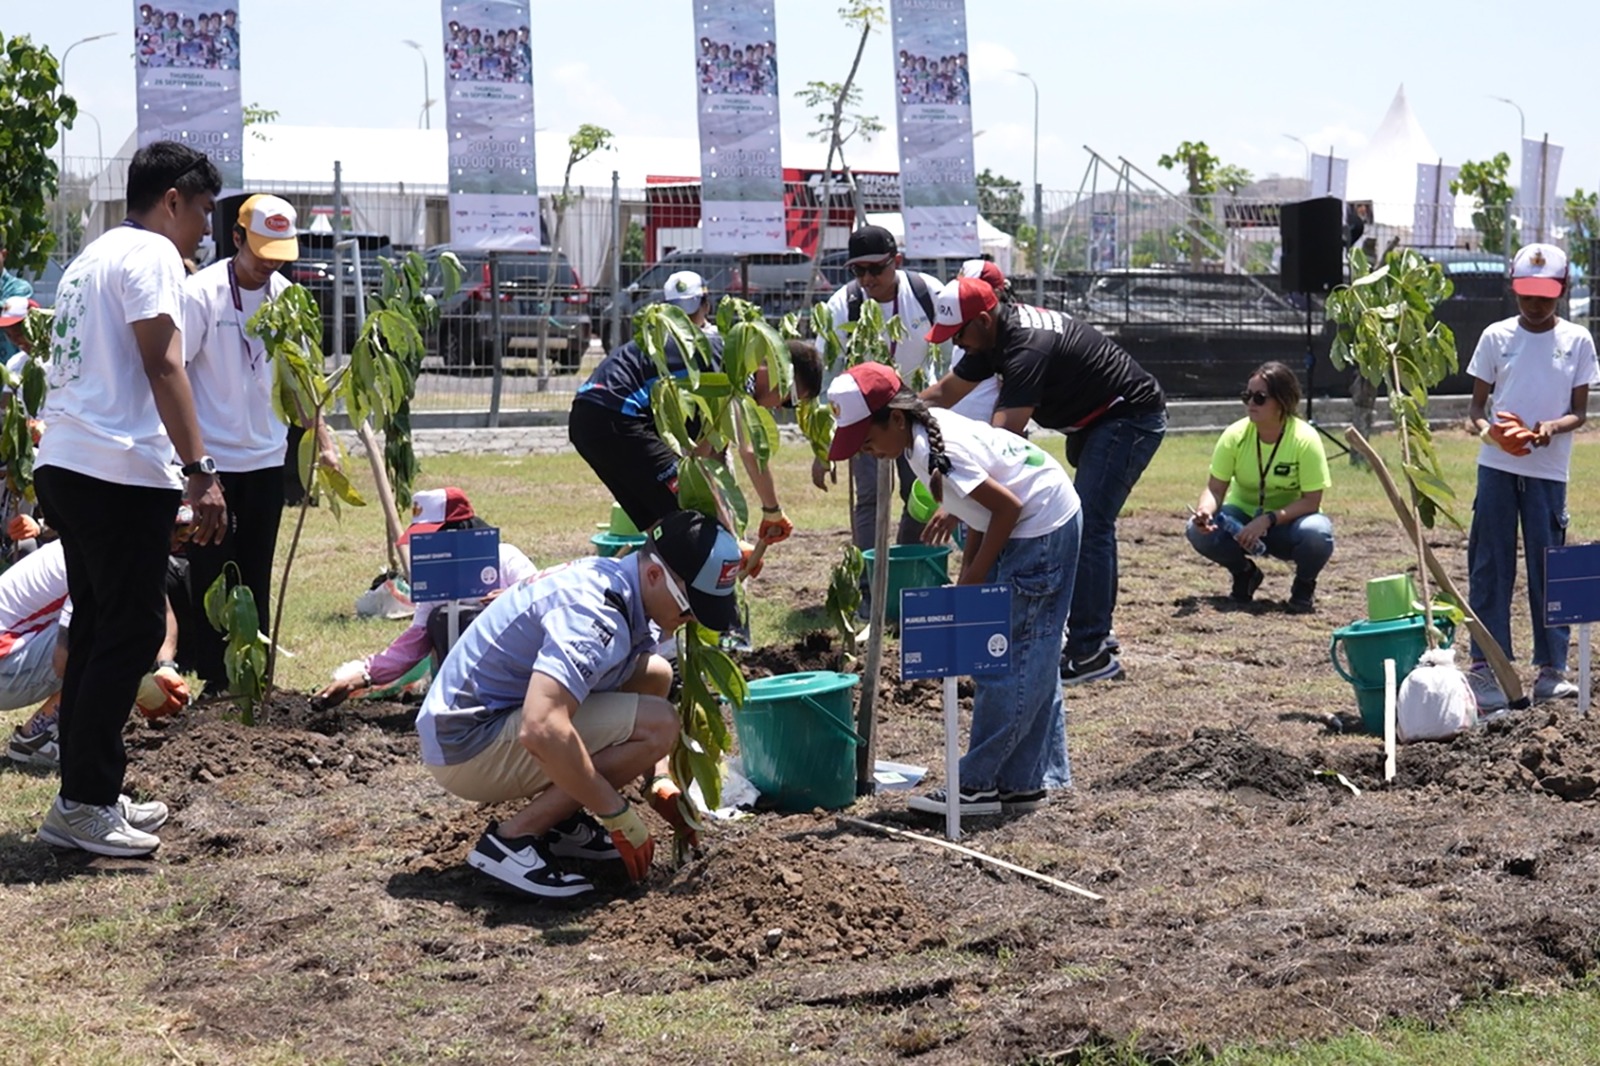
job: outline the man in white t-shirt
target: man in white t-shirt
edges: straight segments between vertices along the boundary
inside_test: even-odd
[[[160,845],[154,831],[166,822],[167,808],[159,802],[137,804],[121,793],[127,759],[121,735],[143,675],[152,668],[165,633],[165,578],[174,512],[186,495],[194,510],[197,543],[210,543],[221,535],[227,512],[212,458],[206,454],[183,357],[183,262],[206,233],[222,177],[206,155],[176,142],[160,141],[141,148],[130,163],[127,181],[128,219],[88,245],[68,267],[58,289],[48,393],[40,415],[46,426],[35,461],[37,493],[63,545],[74,615],[60,714],[61,789],[39,831],[40,840],[112,856],[146,856]]]
[[[902,340],[889,342],[891,361],[902,380],[924,386],[938,379],[939,368],[928,366],[929,344],[925,336],[933,324],[934,300],[944,283],[931,275],[901,269],[903,262],[894,234],[882,226],[868,225],[857,229],[848,240],[846,265],[855,279],[835,292],[827,303],[841,347],[848,342],[847,324],[859,321],[862,302],[869,298],[879,303],[885,322],[898,315],[906,332]],[[853,543],[862,550],[873,548],[877,497],[877,459],[861,452],[850,460],[850,472],[855,481],[855,506],[851,515]],[[967,398],[958,413],[988,420],[998,393],[998,383],[993,383],[981,393]],[[894,542],[902,544],[919,543],[923,525],[903,511]],[[896,461],[900,497],[905,501],[914,479],[904,457]],[[825,489],[825,466],[818,460],[813,467],[813,482]],[[927,381],[916,377],[921,370]]]
[[[1570,630],[1564,626],[1546,628],[1545,549],[1565,544],[1568,517],[1566,500],[1572,444],[1570,434],[1585,423],[1590,388],[1600,381],[1595,345],[1587,329],[1557,317],[1557,307],[1569,279],[1566,253],[1553,245],[1535,243],[1517,251],[1510,276],[1520,315],[1485,328],[1467,369],[1474,382],[1468,420],[1484,441],[1478,457],[1477,488],[1468,544],[1469,599],[1472,609],[1509,658],[1513,656],[1510,625],[1512,593],[1516,575],[1518,524],[1522,532],[1532,630],[1535,700],[1575,698],[1579,689],[1565,678]],[[1469,678],[1481,713],[1506,709],[1507,698],[1474,638]]]
[[[288,427],[273,409],[273,372],[263,341],[247,332],[249,319],[268,301],[276,298],[290,284],[277,270],[299,256],[295,210],[285,199],[258,193],[243,201],[232,233],[237,252],[185,280],[184,345],[200,430],[215,461],[230,514],[220,542],[189,547],[190,579],[196,595],[201,597],[231,561],[238,567],[241,582],[252,591],[261,618],[270,618],[271,571],[284,499],[284,468]],[[223,660],[225,641],[222,633],[205,626],[195,628],[196,670],[210,692],[226,690],[228,682]],[[338,453],[326,428],[319,424],[316,435],[322,463],[337,466]]]

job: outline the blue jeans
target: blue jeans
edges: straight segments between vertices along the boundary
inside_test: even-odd
[[[1104,419],[1082,432],[1086,435],[1073,479],[1082,507],[1082,541],[1066,636],[1066,653],[1079,662],[1096,655],[1111,633],[1118,586],[1118,552],[1115,526],[1119,512],[1162,441],[1166,426],[1165,409],[1143,415]]]
[[[850,473],[855,485],[855,501],[851,516],[852,538],[856,547],[864,551],[875,547],[875,526],[877,503],[877,473],[879,460],[863,452],[858,452],[850,461]],[[897,533],[891,540],[891,544],[919,544],[923,526],[902,510]],[[896,460],[899,494],[902,502],[908,498],[915,478],[907,459],[902,456]]]
[[[1480,465],[1468,546],[1470,607],[1509,658],[1514,659],[1510,627],[1511,599],[1516,573],[1518,523],[1522,532],[1533,639],[1533,665],[1565,671],[1567,665],[1570,630],[1568,626],[1546,627],[1545,549],[1564,545],[1568,520],[1565,482],[1523,477]],[[1476,639],[1472,643],[1472,659],[1478,663],[1485,658]]]
[[[975,675],[969,746],[960,763],[961,788],[966,791],[993,789],[1010,792],[1071,785],[1059,670],[1059,637],[1072,599],[1081,533],[1078,517],[1059,529],[1042,537],[1008,540],[986,580],[1011,586],[1011,668],[1002,674]]]
[[[1332,523],[1326,514],[1318,512],[1270,528],[1263,539],[1269,556],[1294,563],[1297,581],[1314,581],[1330,559],[1335,546]],[[1204,533],[1191,522],[1186,527],[1188,542],[1204,557],[1219,564],[1233,574],[1241,572],[1248,555],[1232,536],[1220,528]],[[1220,510],[1247,525],[1255,517],[1242,509],[1231,505],[1224,505]]]

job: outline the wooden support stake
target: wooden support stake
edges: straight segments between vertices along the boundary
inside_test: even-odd
[[[1467,598],[1461,595],[1450,576],[1424,539],[1422,546],[1425,563],[1436,584],[1460,605],[1465,615],[1465,624],[1471,635],[1477,642],[1512,708],[1528,707],[1529,702],[1516,671],[1495,639],[1472,611]],[[1391,503],[1410,542],[1416,543],[1418,539],[1416,525],[1410,511],[1381,458],[1368,441],[1351,426],[1344,434],[1351,447],[1367,459]]]
[[[1104,897],[1072,884],[983,853],[962,845],[885,825],[847,816],[838,816],[836,820],[839,824],[941,847],[1048,884],[1097,902],[1104,902]]]
[[[405,528],[400,522],[392,489],[387,474],[384,461],[384,453],[370,425],[364,420],[356,429],[372,468],[378,498],[384,514],[387,534],[387,552],[392,568],[401,572],[409,583],[410,578],[409,561],[405,552],[399,550],[398,541]]]

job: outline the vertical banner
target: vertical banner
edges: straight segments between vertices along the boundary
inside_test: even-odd
[[[1118,218],[1114,212],[1098,211],[1092,213],[1088,269],[1092,271],[1107,271],[1115,269],[1118,264]]]
[[[897,112],[905,254],[920,257],[966,258],[980,254],[966,31],[965,0],[892,0],[893,47],[896,57]]]
[[[1457,237],[1454,222],[1455,198],[1449,187],[1459,174],[1459,167],[1443,165],[1441,160],[1438,164],[1417,163],[1417,179],[1411,245],[1426,247],[1452,247]]]
[[[205,153],[220,170],[225,195],[243,190],[243,118],[240,95],[239,26],[236,8],[219,12],[213,0],[168,0],[158,5],[143,2],[134,4],[137,80],[138,142],[141,147],[160,140],[178,141]]]
[[[1314,198],[1330,196],[1343,200],[1347,197],[1348,159],[1332,156],[1331,151],[1328,155],[1312,154],[1310,197]]]
[[[771,0],[696,0],[694,10],[702,181],[701,198],[702,243],[705,251],[734,253],[787,251],[779,119],[775,16]]]
[[[535,172],[529,0],[442,0],[448,152],[448,182],[451,244],[455,247],[490,249],[539,248],[541,243],[540,213]]]
[[[1517,214],[1522,222],[1521,238],[1524,243],[1547,241],[1561,210],[1562,202],[1558,198],[1556,189],[1563,147],[1549,142],[1548,136],[1541,140],[1523,139],[1521,181],[1517,191]]]

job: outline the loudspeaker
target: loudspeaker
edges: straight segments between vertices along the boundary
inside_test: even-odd
[[[1343,282],[1343,213],[1340,199],[1332,197],[1320,198],[1282,204],[1280,211],[1280,232],[1282,243],[1280,281],[1283,292],[1320,293],[1329,291]]]
[[[212,235],[216,250],[216,261],[231,257],[236,253],[237,249],[232,235],[237,221],[240,206],[248,198],[248,194],[237,194],[215,200],[212,223]]]

